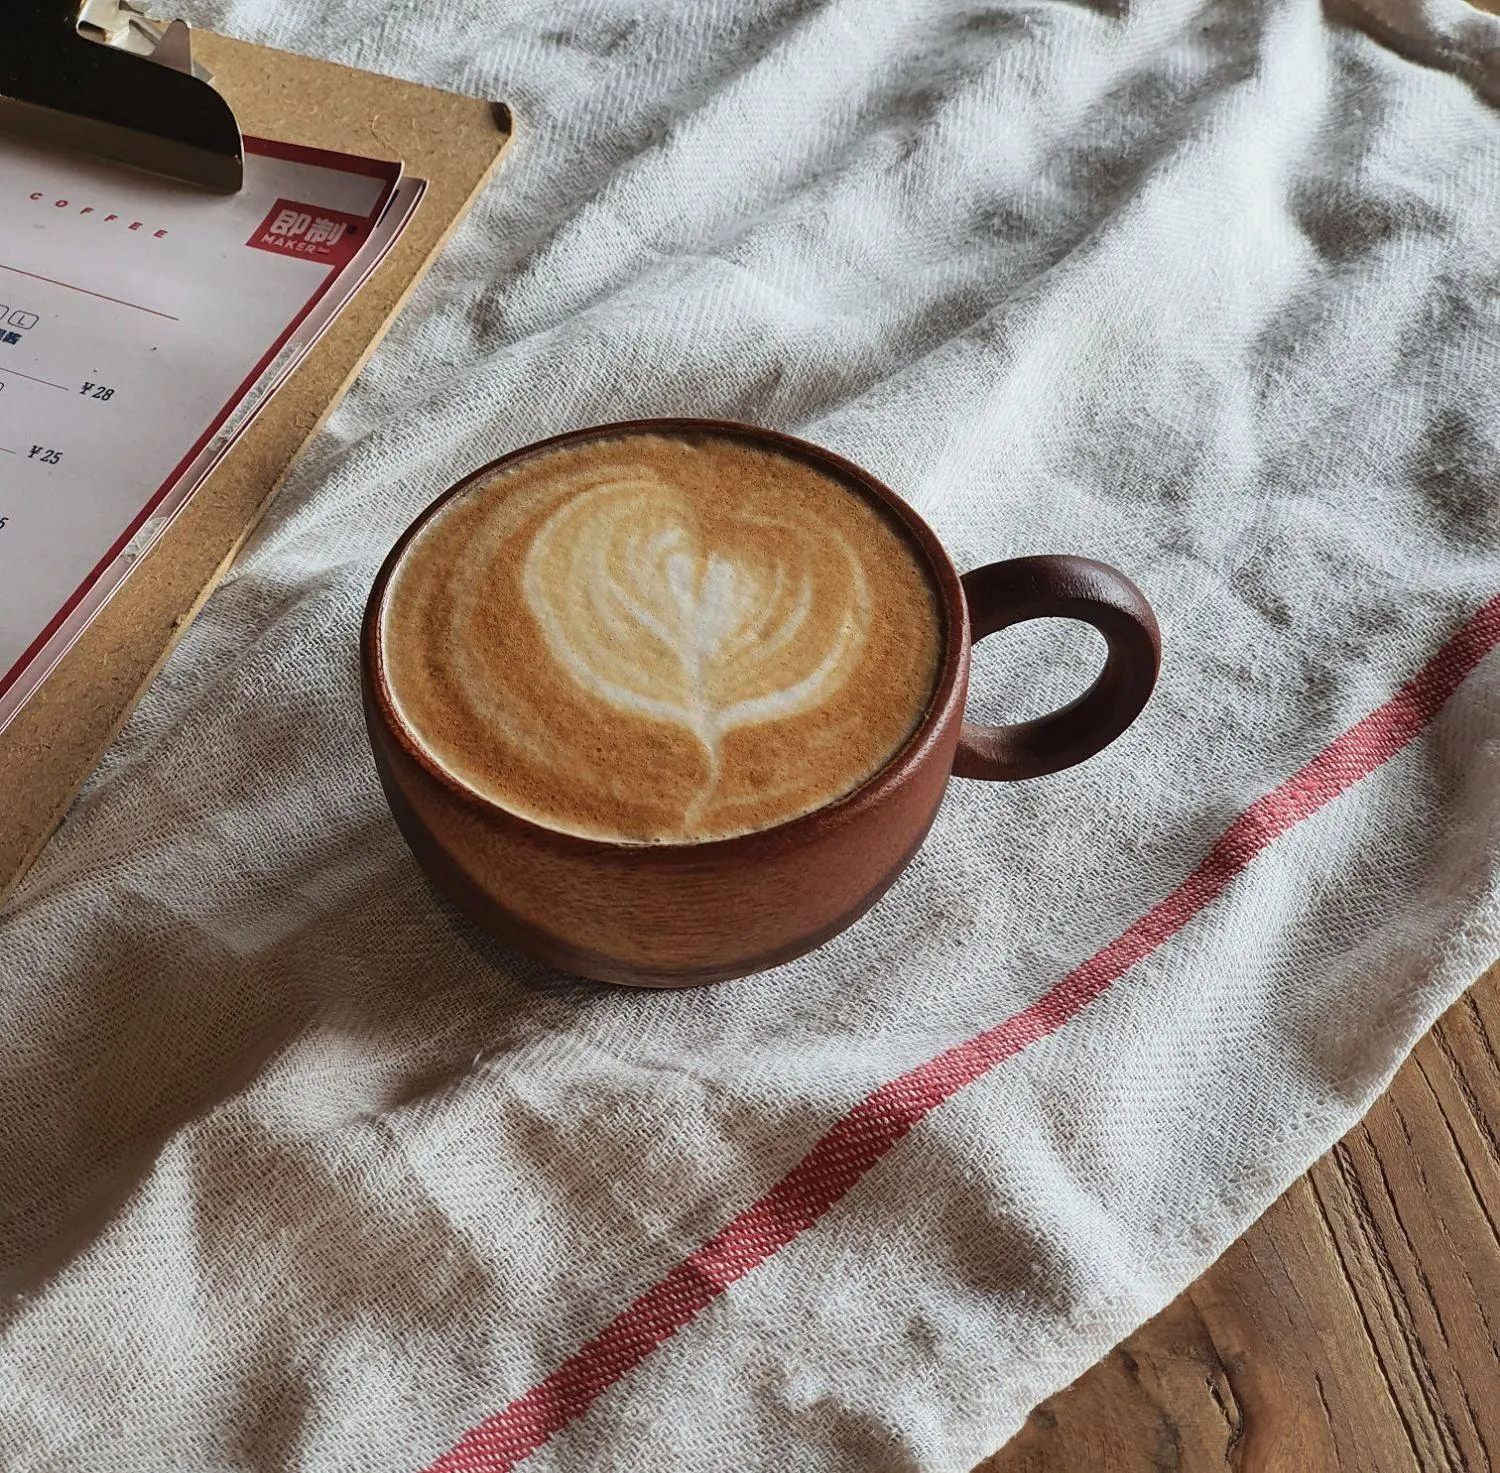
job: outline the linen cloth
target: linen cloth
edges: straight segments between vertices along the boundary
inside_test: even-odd
[[[188,17],[239,35],[510,101],[521,122],[512,155],[144,700],[0,923],[0,1468],[22,1470],[424,1469],[566,1469],[963,1470],[1195,1276],[1361,1113],[1431,1019],[1500,953],[1500,514],[1500,152],[1498,24],[1452,0],[1094,0],[509,1],[506,5],[194,0]],[[1142,720],[1103,756],[1051,780],[953,786],[925,850],[874,913],[815,955],[762,976],[699,992],[637,993],[573,982],[484,943],[428,890],[383,805],[361,730],[356,628],[376,566],[404,524],[460,474],[516,445],[590,421],[688,412],[799,431],[868,466],[916,504],[964,567],[1025,552],[1070,551],[1117,563],[1149,592],[1165,632],[1162,684]],[[974,710],[993,719],[1037,713],[1081,687],[1099,658],[1090,635],[1044,623],[989,640],[976,660]]]

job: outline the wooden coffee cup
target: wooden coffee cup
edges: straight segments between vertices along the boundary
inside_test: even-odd
[[[873,476],[826,450],[772,431],[715,421],[663,419],[595,427],[528,446],[473,473],[432,504],[396,543],[374,582],[362,628],[361,665],[366,722],[379,777],[399,827],[430,880],[486,934],[559,968],[600,980],[643,987],[689,986],[742,976],[799,957],[851,925],[895,882],[926,836],[951,777],[1008,781],[1048,774],[1090,758],[1121,734],[1147,704],[1161,660],[1158,627],[1148,601],[1127,577],[1102,563],[1069,556],[1024,557],[980,567],[960,578],[932,530],[909,506]],[[524,456],[567,443],[632,433],[729,437],[800,458],[863,493],[903,531],[929,572],[942,619],[940,668],[934,696],[922,721],[893,758],[848,795],[812,812],[749,834],[707,842],[638,844],[577,837],[522,818],[464,786],[429,757],[396,710],[385,676],[381,617],[387,587],[411,540],[445,502]],[[972,643],[1010,625],[1044,616],[1077,619],[1099,630],[1109,646],[1105,667],[1087,693],[1055,713],[1015,725],[985,726],[963,720]]]

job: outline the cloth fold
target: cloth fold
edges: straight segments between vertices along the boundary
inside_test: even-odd
[[[214,1469],[965,1470],[1203,1269],[1364,1110],[1430,1020],[1500,954],[1500,297],[1499,22],[1448,0],[1100,0],[1088,3],[808,0],[666,6],[599,0],[369,10],[326,0],[193,0],[196,23],[511,102],[522,124],[513,153],[151,689],[0,922],[0,1464],[9,1470]],[[964,567],[1028,552],[1075,552],[1119,565],[1147,590],[1164,628],[1164,675],[1146,715],[1104,755],[1059,777],[1008,786],[955,782],[925,849],[872,915],[811,957],[756,978],[684,994],[612,991],[549,973],[480,939],[428,890],[382,803],[360,724],[355,640],[365,594],[390,542],[433,495],[502,451],[575,425],[654,414],[705,414],[792,429],[864,464],[916,504]],[[1045,711],[1083,686],[1098,655],[1078,627],[1039,623],[996,636],[977,651],[973,710],[990,720]]]

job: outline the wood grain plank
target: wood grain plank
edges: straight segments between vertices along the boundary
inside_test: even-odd
[[[1065,1391],[1038,1408],[1015,1439],[981,1467],[985,1473],[1471,1473],[1500,1468],[1500,971],[1497,965],[1421,1041],[1372,1111],[1192,1287]]]

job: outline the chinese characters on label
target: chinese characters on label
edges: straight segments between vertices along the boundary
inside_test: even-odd
[[[352,259],[362,240],[366,222],[359,217],[279,198],[275,205],[246,244],[257,249],[312,260],[321,265],[342,266]]]

